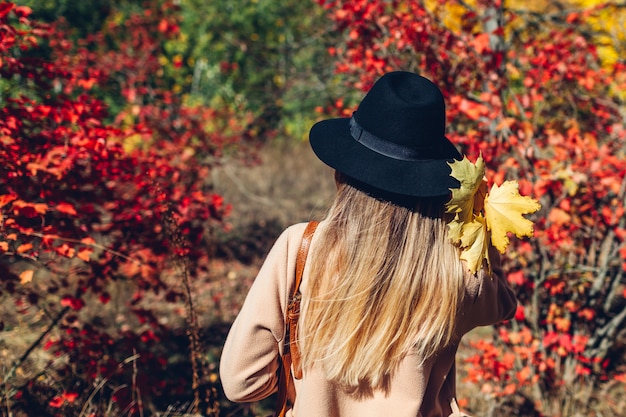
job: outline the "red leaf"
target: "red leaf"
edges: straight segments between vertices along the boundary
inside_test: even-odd
[[[26,6],[19,6],[15,8],[15,13],[20,17],[27,17],[31,15],[32,14],[32,10],[30,7]]]
[[[75,208],[72,204],[64,202],[63,202],[56,205],[56,210],[62,213],[67,214],[72,216],[76,216],[77,212]]]
[[[49,406],[55,408],[59,408],[63,405],[65,401],[63,397],[59,396],[55,396],[49,403]]]
[[[78,393],[73,392],[69,392],[67,393],[63,393],[63,398],[69,402],[69,403],[73,403],[78,397]]]
[[[507,276],[507,279],[510,284],[515,284],[513,285],[521,286],[525,284],[526,280],[524,276],[524,272],[521,270],[518,271],[509,273]]]
[[[585,375],[583,376],[589,375],[591,374],[591,370],[588,367],[580,365],[581,364],[576,364],[575,371],[576,374],[579,375]]]
[[[52,340],[48,340],[44,345],[43,347],[44,351],[48,351],[52,346],[54,346],[56,342]]]
[[[580,16],[580,13],[576,12],[572,12],[567,15],[566,20],[569,23],[574,23],[579,20]]]
[[[81,299],[75,297],[67,296],[62,298],[60,304],[65,307],[69,307],[77,311],[81,310],[85,305],[84,301]]]
[[[15,6],[13,3],[6,2],[2,2],[1,4],[0,2],[0,19],[5,18]]]
[[[110,293],[104,292],[99,295],[99,299],[102,304],[107,304],[111,299]]]

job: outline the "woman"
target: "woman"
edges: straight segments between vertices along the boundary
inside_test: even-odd
[[[295,381],[296,401],[288,416],[307,417],[383,416],[412,417],[462,416],[455,401],[455,354],[462,336],[476,326],[492,324],[512,317],[517,304],[513,293],[500,273],[495,250],[491,252],[492,275],[484,269],[471,275],[459,257],[458,249],[448,240],[445,207],[451,189],[460,185],[451,175],[449,162],[462,157],[445,136],[445,108],[442,94],[432,82],[414,73],[392,72],[378,79],[351,118],[323,120],[312,127],[309,141],[318,158],[336,170],[337,193],[334,203],[314,234],[302,280],[302,314],[299,321],[298,346],[302,356],[303,377]],[[277,375],[285,337],[284,318],[290,290],[294,284],[295,260],[306,224],[297,224],[285,230],[269,253],[226,340],[219,371],[227,397],[234,401],[257,401],[277,391]]]

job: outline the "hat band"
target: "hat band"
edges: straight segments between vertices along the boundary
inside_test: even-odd
[[[410,148],[394,143],[385,140],[378,137],[363,129],[353,117],[350,118],[350,131],[351,135],[356,141],[375,152],[388,157],[399,160],[412,161],[420,160],[420,153],[418,149]]]

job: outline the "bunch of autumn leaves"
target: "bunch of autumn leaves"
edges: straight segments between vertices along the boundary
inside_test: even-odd
[[[485,176],[485,164],[483,159],[480,155],[475,164],[471,162],[465,156],[463,160],[450,163],[452,176],[460,182],[460,188],[451,189],[452,195],[451,199],[446,205],[446,212],[454,216],[448,223],[449,236],[453,243],[461,249],[460,258],[465,260],[470,271],[474,273],[482,266],[484,260],[490,270],[491,265],[488,252],[491,243],[500,253],[504,252],[509,243],[508,233],[512,233],[521,238],[525,236],[529,237],[533,236],[533,223],[522,215],[534,213],[541,208],[540,204],[535,200],[529,197],[520,195],[517,181],[507,181],[500,185],[494,184],[489,192]]]

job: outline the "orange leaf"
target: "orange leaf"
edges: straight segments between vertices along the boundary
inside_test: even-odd
[[[60,203],[56,205],[56,210],[62,213],[74,216],[78,214],[74,206],[68,203]]]
[[[93,251],[93,249],[92,248],[88,248],[84,247],[78,250],[77,257],[82,260],[86,262],[89,262],[90,260],[90,255]]]
[[[50,245],[55,241],[53,240],[59,239],[59,236],[54,234],[46,234],[42,236],[42,243],[45,245]]]
[[[64,243],[60,246],[55,248],[55,251],[60,255],[64,256],[68,258],[73,258],[75,254],[75,249],[66,243]]]
[[[571,326],[571,321],[568,319],[559,317],[554,319],[554,323],[557,330],[564,332],[568,332]]]
[[[13,205],[13,209],[18,213],[21,211],[19,210],[27,208],[32,209],[36,213],[41,214],[45,214],[48,208],[47,204],[43,203],[29,203],[22,200],[16,200]],[[29,217],[33,217],[30,214]]]
[[[594,320],[595,316],[595,310],[594,310],[590,308],[584,308],[578,312],[578,316],[587,320],[590,321]]]
[[[20,282],[23,286],[24,285],[32,281],[34,273],[34,271],[32,270],[24,270],[20,275]]]
[[[529,380],[531,372],[530,371],[530,367],[528,366],[524,366],[517,374],[517,380],[521,382],[525,382]]]
[[[481,54],[485,51],[490,49],[490,35],[487,33],[482,33],[478,35],[473,39],[472,44],[478,53]]]
[[[16,195],[6,194],[4,195],[0,195],[0,208],[3,207],[12,201],[13,201],[16,199]]]
[[[17,253],[23,253],[28,251],[32,249],[33,247],[34,246],[30,243],[24,243],[26,244],[21,244],[17,249]]]
[[[511,383],[506,386],[502,392],[502,395],[511,395],[515,393],[517,389],[517,385],[513,383]]]
[[[46,214],[48,208],[47,204],[41,203],[35,203],[37,204],[33,204],[33,207],[37,213],[42,214]]]

